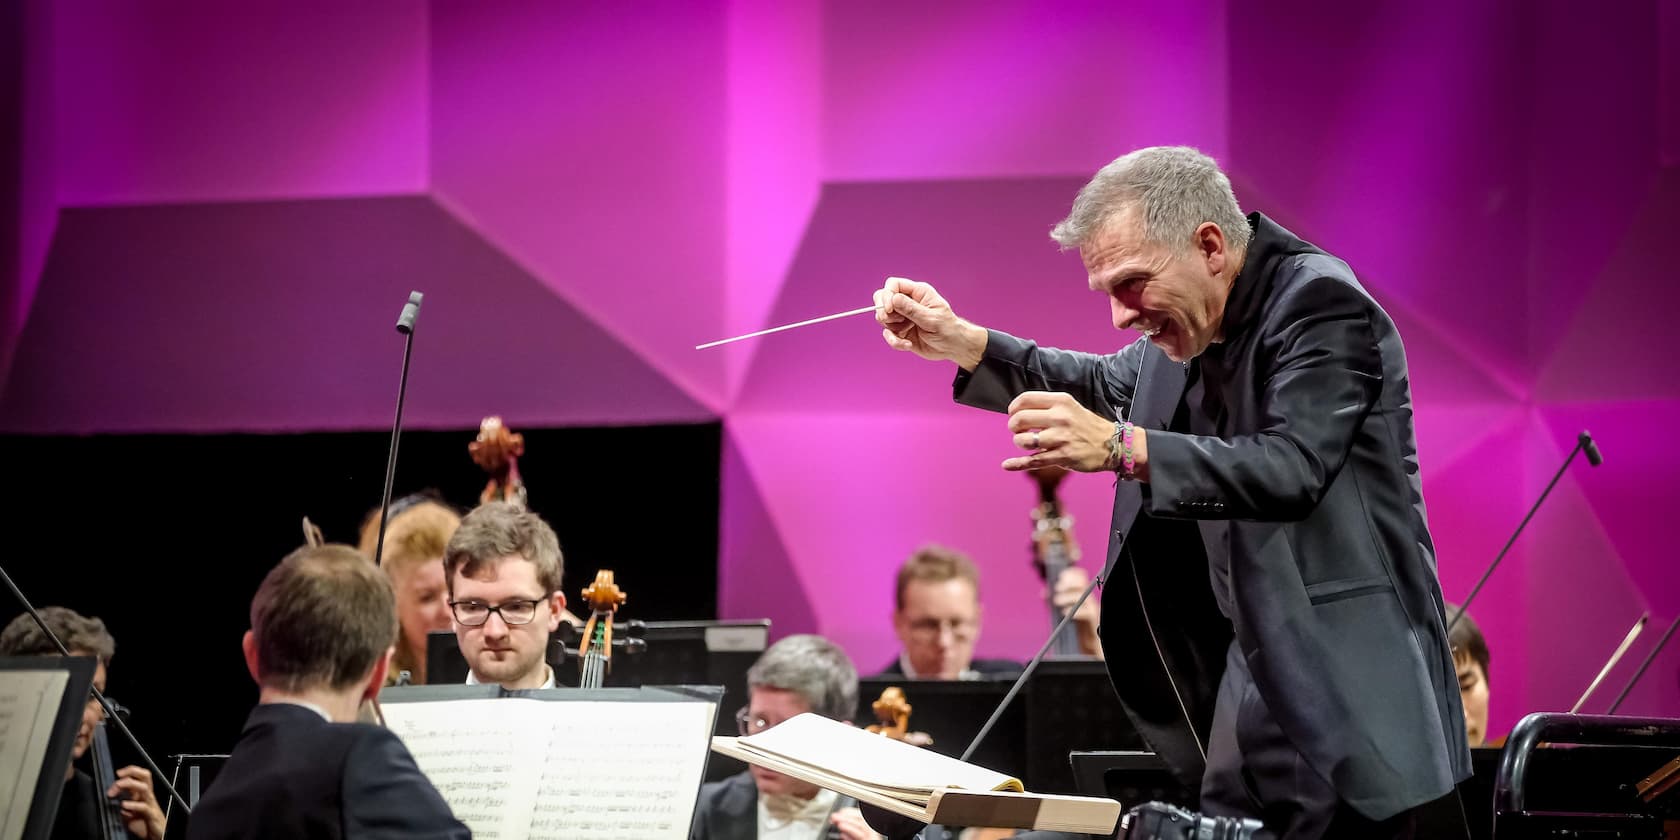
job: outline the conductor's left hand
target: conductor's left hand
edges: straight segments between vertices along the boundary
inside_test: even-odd
[[[1033,454],[1006,459],[1002,465],[1005,470],[1018,471],[1049,466],[1062,466],[1079,472],[1094,472],[1112,468],[1108,464],[1110,453],[1108,443],[1114,432],[1114,423],[1082,406],[1065,392],[1027,391],[1017,396],[1008,408],[1008,428],[1013,434],[1013,444]]]
[[[134,836],[148,840],[162,840],[165,832],[165,817],[153,790],[151,774],[147,769],[136,766],[128,766],[116,770],[117,779],[105,793],[107,797],[119,801],[124,822],[129,832]]]

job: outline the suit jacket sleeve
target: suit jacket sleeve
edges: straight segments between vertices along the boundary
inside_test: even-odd
[[[1282,521],[1302,519],[1311,513],[1345,463],[1359,428],[1382,390],[1382,359],[1370,318],[1371,302],[1355,286],[1334,277],[1319,277],[1293,286],[1255,328],[1260,405],[1257,432],[1224,439],[1150,430],[1147,439],[1150,513],[1177,517]]]
[[[1028,390],[1066,392],[1089,410],[1111,419],[1118,419],[1130,404],[1146,343],[1140,340],[1114,354],[1100,355],[1041,347],[1033,342],[991,329],[983,358],[973,373],[960,371],[954,384],[955,400],[961,404],[1002,412],[1017,395]]]
[[[348,756],[343,782],[345,837],[351,838],[471,838],[471,833],[454,815],[433,785],[421,772],[397,736],[387,730],[369,726]]]

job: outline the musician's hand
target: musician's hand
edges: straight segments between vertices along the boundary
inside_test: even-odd
[[[845,840],[880,840],[884,836],[871,830],[858,807],[839,809],[829,816],[830,822],[839,829],[841,837]]]
[[[1074,615],[1073,623],[1076,628],[1082,653],[1101,658],[1102,654],[1098,632],[1100,620],[1099,594],[1094,592]],[[1069,566],[1063,570],[1059,576],[1051,596],[1052,603],[1063,616],[1072,608],[1089,583],[1089,575],[1083,567]]]
[[[1008,428],[1013,434],[1013,444],[1034,454],[1006,459],[1002,465],[1005,470],[1018,471],[1048,466],[1060,466],[1080,472],[1096,472],[1109,468],[1109,440],[1114,433],[1115,423],[1081,406],[1069,394],[1060,392],[1028,391],[1018,395],[1008,408]]]
[[[883,337],[893,349],[913,352],[926,359],[954,361],[965,370],[973,371],[981,360],[988,338],[985,330],[955,315],[950,306],[931,285],[895,277],[887,280],[883,288],[875,292],[876,318],[883,328]]]
[[[131,835],[147,840],[163,840],[166,826],[164,813],[153,791],[151,774],[147,769],[136,766],[127,766],[117,770],[117,781],[105,792],[108,798],[119,800],[124,822]]]

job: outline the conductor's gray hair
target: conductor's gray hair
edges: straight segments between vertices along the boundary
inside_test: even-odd
[[[1181,253],[1191,247],[1194,231],[1207,221],[1219,226],[1231,251],[1242,253],[1252,234],[1228,179],[1213,159],[1191,147],[1147,147],[1127,154],[1104,166],[1078,193],[1069,215],[1052,229],[1051,237],[1064,248],[1080,248],[1125,208],[1137,205],[1141,213],[1145,238]]]
[[[855,667],[847,655],[833,643],[817,635],[803,634],[789,636],[771,645],[747,672],[748,688],[772,688],[790,691],[801,697],[814,713],[831,719],[844,721],[853,719],[858,706],[858,679]]]

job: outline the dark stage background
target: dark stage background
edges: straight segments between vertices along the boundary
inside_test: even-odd
[[[109,694],[134,710],[129,724],[167,772],[166,755],[184,752],[222,753],[230,749],[257,694],[239,654],[251,596],[271,565],[302,543],[301,518],[308,515],[333,542],[354,543],[360,521],[380,499],[389,434],[373,432],[269,435],[139,435],[72,437],[0,436],[0,455],[14,487],[8,513],[13,532],[0,563],[37,606],[62,605],[104,619],[118,643],[109,678]],[[565,592],[573,603],[598,568],[612,568],[629,598],[621,614],[647,620],[715,618],[717,608],[717,529],[721,428],[713,424],[524,430],[528,454],[520,461],[532,508],[555,526],[566,559]],[[403,433],[394,495],[432,488],[459,508],[474,505],[485,479],[466,452],[476,430]],[[8,594],[0,598],[0,617],[7,622],[23,611]],[[126,763],[127,746],[112,738],[116,761]]]

